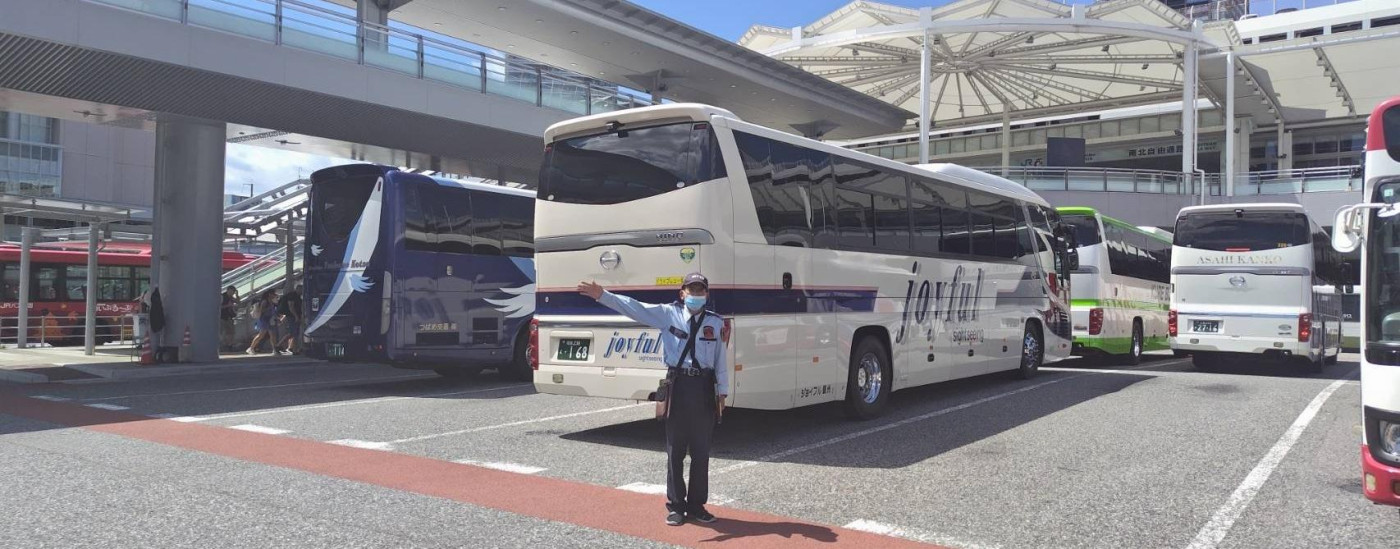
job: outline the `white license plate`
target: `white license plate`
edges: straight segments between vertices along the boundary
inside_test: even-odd
[[[1198,333],[1220,333],[1220,321],[1216,320],[1192,320],[1192,331]]]

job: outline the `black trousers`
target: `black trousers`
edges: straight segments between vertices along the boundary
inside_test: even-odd
[[[681,375],[674,378],[670,396],[670,411],[666,423],[666,436],[668,464],[667,477],[667,510],[674,512],[697,512],[703,510],[709,496],[708,472],[711,443],[715,424],[714,379],[708,376],[687,376]],[[688,453],[691,458],[689,491],[683,475],[684,460]]]

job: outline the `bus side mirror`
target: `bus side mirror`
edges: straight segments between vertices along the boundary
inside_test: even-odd
[[[1362,219],[1361,211],[1365,211],[1360,207],[1367,204],[1357,204],[1340,208],[1335,216],[1331,238],[1332,247],[1337,251],[1343,253],[1350,253],[1359,248],[1363,240]]]

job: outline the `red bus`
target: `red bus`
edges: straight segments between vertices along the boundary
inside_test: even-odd
[[[87,241],[36,244],[31,251],[30,292],[30,341],[41,341],[57,345],[82,344],[86,307],[87,261]],[[149,286],[151,255],[149,243],[119,243],[105,243],[98,253],[98,283],[97,287],[98,341],[109,341],[116,338],[121,316],[140,311],[137,299]],[[20,278],[20,246],[9,243],[0,243],[0,341],[9,343],[16,339]],[[222,268],[227,271],[251,262],[257,258],[238,252],[224,251]],[[45,310],[51,318],[40,318]]]

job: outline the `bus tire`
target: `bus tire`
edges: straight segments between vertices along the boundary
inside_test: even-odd
[[[1137,365],[1141,363],[1144,342],[1142,321],[1134,318],[1129,353],[1120,357],[1121,362],[1128,365]]]
[[[1022,379],[1029,379],[1035,376],[1044,359],[1044,340],[1039,325],[1033,322],[1028,322],[1023,333],[1020,365],[1017,371],[1017,376]]]
[[[501,376],[517,381],[531,381],[533,377],[533,370],[528,357],[529,340],[528,331],[523,331],[517,335],[511,363],[500,368],[499,372]]]
[[[865,420],[877,417],[883,413],[888,404],[892,374],[888,351],[877,337],[867,336],[860,339],[854,347],[851,355],[844,411],[850,418]]]

